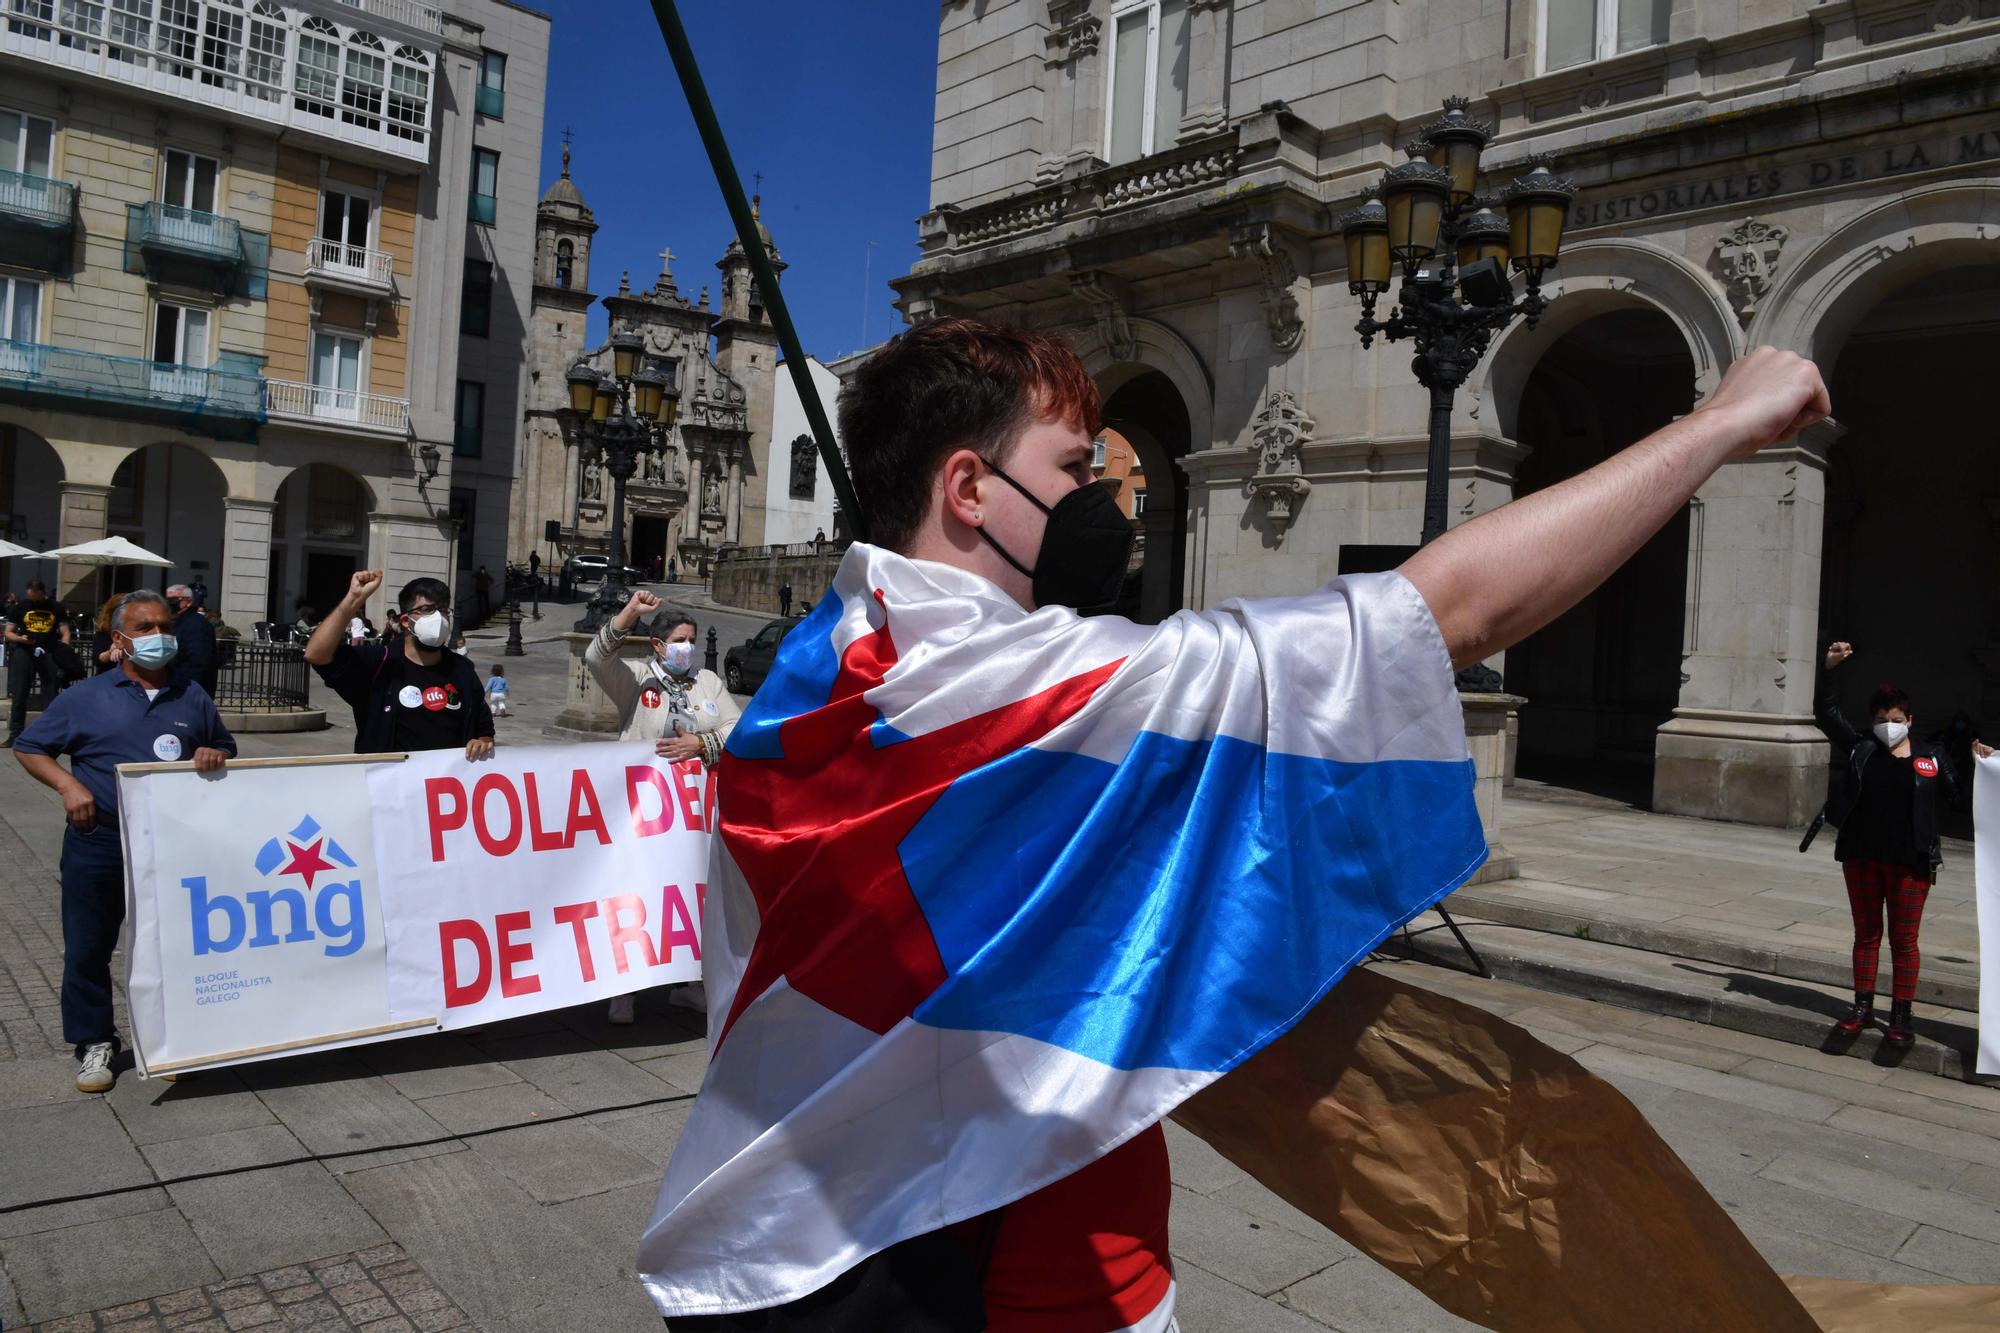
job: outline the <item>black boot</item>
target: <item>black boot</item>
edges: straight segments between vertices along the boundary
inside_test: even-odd
[[[1887,1045],[1900,1049],[1908,1049],[1914,1042],[1911,1011],[1912,1001],[1898,1000],[1892,1002],[1889,1021],[1884,1040]]]
[[[1843,1036],[1855,1036],[1874,1020],[1874,993],[1856,991],[1853,1009],[1837,1023],[1837,1029]]]

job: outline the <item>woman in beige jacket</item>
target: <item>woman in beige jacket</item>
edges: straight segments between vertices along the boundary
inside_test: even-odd
[[[655,594],[639,589],[610,621],[603,625],[585,653],[585,663],[602,690],[618,709],[621,740],[650,740],[657,756],[675,761],[700,760],[707,768],[715,765],[741,710],[715,673],[697,667],[694,660],[696,627],[692,619],[676,612],[657,617],[662,602]],[[619,643],[647,616],[655,616],[648,628],[653,652],[641,662],[619,657]],[[608,1016],[612,1023],[631,1024],[635,999],[629,994],[613,998]],[[705,1008],[701,986],[697,983],[677,990],[672,1000],[699,1009]]]

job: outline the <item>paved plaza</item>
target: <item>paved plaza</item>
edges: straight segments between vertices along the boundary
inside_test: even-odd
[[[55,1014],[60,958],[55,867],[61,807],[13,764],[2,764],[0,788],[0,1107],[9,1125],[0,1164],[0,1325],[72,1329],[658,1329],[632,1271],[637,1237],[706,1065],[699,1017],[648,994],[631,1028],[610,1027],[597,1007],[199,1075],[171,1085],[125,1074],[108,1097],[76,1094]],[[1514,1019],[1613,1082],[1634,1100],[1781,1272],[1909,1283],[1990,1281],[2000,1274],[2000,1091],[1716,1027],[1406,962],[1376,964]],[[1173,1232],[1185,1330],[1437,1330],[1466,1328],[1180,1130],[1168,1128],[1175,1175]],[[1604,810],[1529,794],[1510,804],[1506,834],[1526,879],[1481,891],[1587,902],[1593,910],[1638,915],[1649,900],[1717,914],[1723,925],[1801,935],[1833,905],[1818,858],[1769,859],[1767,888],[1711,870],[1728,893],[1700,893],[1675,840],[1724,844],[1776,835]],[[529,655],[508,660],[518,715],[501,723],[501,743],[534,743],[559,708],[568,660],[554,614],[528,631]],[[353,737],[339,717],[325,733],[244,739],[245,754],[344,751]],[[762,620],[700,610],[727,647]],[[483,674],[502,644],[499,626],[468,644]],[[1955,953],[1948,903],[1933,948]],[[1743,903],[1785,904],[1753,922]]]

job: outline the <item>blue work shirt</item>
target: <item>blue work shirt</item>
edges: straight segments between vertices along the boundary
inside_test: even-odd
[[[115,768],[122,763],[191,760],[197,747],[217,748],[235,757],[238,747],[208,694],[197,684],[170,681],[149,701],[145,687],[121,668],[85,679],[58,694],[45,711],[18,736],[14,748],[20,753],[70,757],[71,774],[91,793],[99,811],[115,817],[118,810]]]

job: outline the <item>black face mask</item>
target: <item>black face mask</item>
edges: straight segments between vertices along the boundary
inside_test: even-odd
[[[1062,605],[1082,610],[1105,606],[1115,601],[1120,594],[1134,538],[1133,525],[1122,513],[1109,490],[1093,481],[1064,495],[1051,509],[997,466],[992,471],[1048,516],[1034,570],[1025,567],[981,528],[975,530],[1007,563],[1032,581],[1032,594],[1037,606]]]

